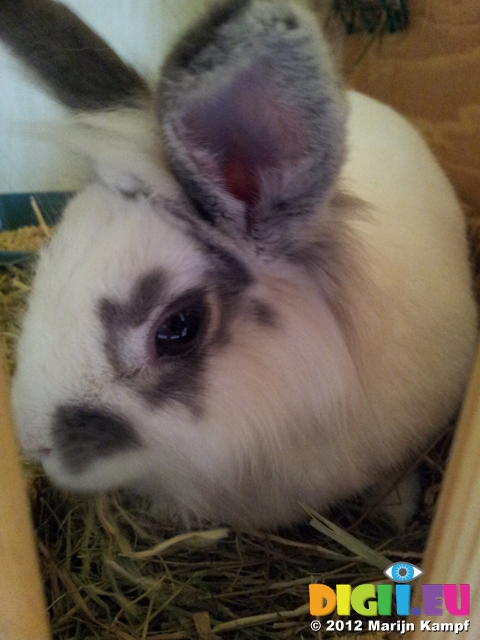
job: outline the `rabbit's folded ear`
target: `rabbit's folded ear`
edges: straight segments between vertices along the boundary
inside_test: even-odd
[[[71,109],[91,112],[118,106],[136,106],[150,93],[147,85],[134,69],[124,63],[105,41],[96,34],[65,6],[51,0],[0,0],[0,40],[10,48],[43,83],[60,102]]]
[[[343,159],[345,110],[344,95],[328,52],[312,16],[294,8],[291,2],[264,0],[232,0],[216,8],[203,22],[188,33],[167,61],[159,87],[156,106],[172,168],[202,217],[223,229],[260,238],[281,221],[308,214],[323,204],[330,195]]]

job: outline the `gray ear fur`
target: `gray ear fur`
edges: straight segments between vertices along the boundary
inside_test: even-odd
[[[138,106],[150,93],[145,82],[134,69],[126,65],[108,45],[65,6],[51,0],[0,0],[0,39],[36,74],[59,101],[71,109],[91,112],[118,106]]]
[[[205,19],[186,34],[165,64],[156,100],[156,108],[173,170],[204,219],[230,233],[246,235],[265,242],[282,221],[310,214],[329,199],[343,160],[346,110],[343,92],[325,43],[312,16],[282,0],[231,0],[216,7]]]

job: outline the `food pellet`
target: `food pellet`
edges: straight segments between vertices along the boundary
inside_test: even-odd
[[[34,251],[40,248],[47,238],[44,231],[38,226],[32,225],[13,230],[5,230],[0,233],[0,251]]]

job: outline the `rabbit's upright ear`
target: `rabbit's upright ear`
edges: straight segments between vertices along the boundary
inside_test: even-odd
[[[0,40],[8,46],[44,84],[51,93],[63,104],[71,109],[92,112],[118,106],[136,106],[149,92],[146,84],[134,69],[125,64],[107,44],[64,5],[50,0],[0,0]]]
[[[279,222],[310,213],[328,200],[343,160],[345,111],[344,93],[325,44],[313,16],[282,0],[231,0],[216,7],[206,19],[187,33],[165,64],[158,92],[156,106],[172,168],[202,217],[225,231],[265,240],[273,229],[278,233]]]

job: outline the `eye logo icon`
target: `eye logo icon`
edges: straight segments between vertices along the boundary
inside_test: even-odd
[[[388,578],[397,583],[407,583],[416,579],[424,573],[421,569],[407,562],[398,562],[391,565],[385,569],[384,573]]]
[[[309,584],[311,615],[317,617],[330,615],[336,609],[338,616],[350,616],[352,610],[362,616],[391,616],[395,605],[397,616],[441,616],[445,609],[452,616],[470,616],[470,584],[418,584],[418,592],[422,594],[422,609],[416,606],[411,607],[412,584],[408,584],[423,575],[424,571],[418,567],[407,562],[395,562],[386,568],[384,573],[394,584],[361,584],[354,587],[348,584],[336,584],[336,590],[325,584]],[[415,624],[411,622],[397,622],[397,628],[388,627],[388,623],[382,623],[373,621],[368,628],[373,631],[400,631],[402,635],[407,631],[415,631]],[[448,627],[442,627],[443,623],[428,621],[428,627],[422,626],[422,630],[444,631],[454,629],[453,623],[445,623]],[[464,622],[455,623],[455,634],[468,629],[470,620]],[[317,620],[312,630],[318,631]],[[343,628],[334,627],[342,632]]]

